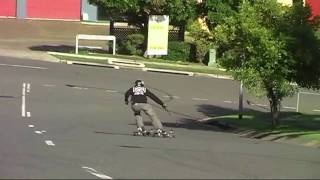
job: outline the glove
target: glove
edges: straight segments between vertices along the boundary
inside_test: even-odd
[[[125,101],[125,103],[127,106],[129,102],[127,101]]]

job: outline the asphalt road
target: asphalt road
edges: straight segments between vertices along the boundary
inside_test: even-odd
[[[133,70],[120,70],[92,67],[76,66],[38,61],[23,60],[0,57],[0,111],[1,115],[0,122],[0,177],[5,179],[10,178],[43,178],[83,179],[100,178],[104,179],[133,178],[137,179],[146,178],[181,178],[185,179],[224,178],[296,178],[300,179],[313,178],[320,178],[320,153],[319,149],[252,139],[241,138],[233,134],[222,131],[214,127],[205,126],[193,123],[194,119],[201,119],[210,116],[236,113],[237,108],[238,90],[239,84],[235,81],[201,77],[193,77],[145,72]],[[169,105],[169,109],[175,112],[171,116],[155,106],[155,110],[166,126],[175,130],[177,138],[169,139],[142,137],[134,137],[129,135],[135,128],[133,117],[130,107],[124,104],[123,94],[137,78],[143,78],[149,88]],[[266,102],[246,95],[246,99],[260,104]],[[264,111],[262,107],[245,104],[245,108],[253,108]],[[294,106],[294,98],[286,100],[287,106]]]

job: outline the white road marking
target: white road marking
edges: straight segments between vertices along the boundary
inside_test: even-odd
[[[27,93],[30,93],[31,86],[28,82],[27,87]]]
[[[37,134],[42,134],[46,132],[47,131],[41,130],[43,131],[33,131]]]
[[[28,127],[32,128],[36,127],[33,125],[28,125]]]
[[[320,112],[320,110],[316,109],[312,110],[315,112]]]
[[[55,144],[50,140],[46,140],[45,143],[49,146],[55,146]]]
[[[22,117],[25,117],[26,113],[25,108],[25,96],[26,92],[25,94],[26,87],[26,83],[23,83],[22,94],[22,107],[21,105],[22,110],[21,108]]]
[[[175,96],[164,95],[164,96],[162,97],[167,98],[179,99],[181,97]]]
[[[208,101],[208,99],[198,98],[192,98],[192,100],[203,101]]]
[[[48,68],[33,66],[28,66],[20,65],[6,64],[0,64],[0,66],[7,66],[16,67],[25,68],[36,69],[47,70]]]
[[[111,90],[106,90],[106,92],[111,93],[117,93],[119,91]]]
[[[88,90],[88,88],[80,87],[73,87],[71,88],[82,90]]]
[[[297,108],[293,107],[284,106],[283,108],[287,109],[291,109],[296,110],[296,109]]]
[[[232,104],[234,102],[232,101],[223,101],[223,102]]]
[[[27,112],[27,117],[31,117],[31,112]]]
[[[45,84],[41,86],[48,87],[55,87],[57,85],[49,84]]]
[[[104,179],[112,179],[112,177],[106,175],[98,172],[98,171],[94,169],[89,167],[83,166],[82,168],[87,170],[85,171],[99,178]]]

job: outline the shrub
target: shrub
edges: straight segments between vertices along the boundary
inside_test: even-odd
[[[143,34],[132,34],[127,36],[126,40],[125,40],[122,42],[120,42],[119,52],[124,54],[135,55],[142,55],[143,53],[143,48],[144,40],[145,38]]]
[[[163,57],[163,59],[175,61],[192,61],[192,49],[191,44],[185,42],[171,41],[168,44],[168,55]]]

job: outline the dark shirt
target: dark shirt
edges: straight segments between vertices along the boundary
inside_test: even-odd
[[[144,87],[131,87],[125,94],[125,102],[129,102],[128,101],[129,96],[131,96],[131,100],[132,104],[139,103],[147,103],[147,97],[149,97],[154,101],[160,105],[162,106],[164,104],[159,98],[146,88]]]

